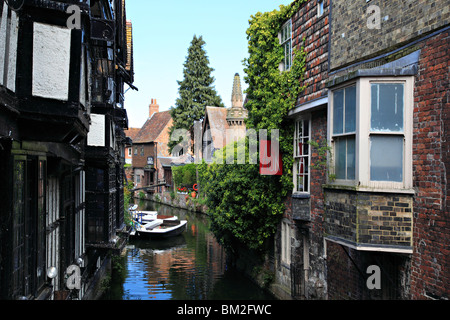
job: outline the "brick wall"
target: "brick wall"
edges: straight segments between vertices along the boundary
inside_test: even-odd
[[[409,274],[410,256],[388,253],[358,251],[332,242],[327,242],[327,262],[328,284],[328,298],[331,300],[384,300],[409,299],[409,287],[410,279]],[[369,289],[367,286],[367,279],[373,274],[367,272],[369,266],[378,266],[380,269],[380,289]]]
[[[165,127],[161,132],[156,140],[157,144],[158,142],[157,149],[158,157],[169,157],[171,156],[169,152],[168,144],[170,140],[170,129],[173,125],[173,119],[170,119],[168,123]]]
[[[351,242],[355,245],[373,245],[383,247],[387,246],[404,247],[407,249],[412,247],[412,196],[408,195],[368,193],[342,190],[334,190],[328,189],[326,192],[326,217],[325,219],[327,235],[343,239]]]
[[[385,195],[371,194],[361,195],[358,196],[358,225],[359,229],[358,236],[358,242],[370,244],[394,245],[399,246],[412,247],[412,196],[406,195],[387,194]]]
[[[386,219],[387,215],[384,209],[400,210],[397,215],[408,216],[411,203],[412,209],[413,253],[408,267],[404,268],[408,274],[405,278],[410,279],[403,283],[404,298],[410,299],[449,298],[450,290],[448,283],[450,283],[450,243],[449,190],[448,185],[450,168],[449,105],[449,66],[450,42],[449,31],[447,30],[406,48],[397,54],[421,49],[418,73],[415,78],[414,102],[413,141],[413,185],[416,192],[412,199],[402,199],[401,195],[397,196],[399,202],[406,203],[402,212],[402,207],[395,206],[396,199],[388,197],[377,205],[372,202],[372,207],[378,207],[378,212],[371,212],[372,218]],[[332,227],[331,231],[337,234],[341,233],[349,238],[353,237],[352,230],[345,230],[339,224]],[[403,221],[404,225],[396,226],[405,233],[400,235],[407,243],[409,236],[408,221]],[[361,239],[368,238],[363,242],[372,241],[366,234]],[[378,230],[379,236],[383,236],[383,231]],[[335,262],[328,260],[328,267]],[[373,230],[372,235],[376,234],[377,230]],[[393,202],[394,206],[390,206],[389,202]],[[392,230],[383,230],[388,233]],[[327,219],[333,218],[327,215]]]
[[[324,259],[324,249],[322,221],[323,217],[323,193],[322,186],[326,181],[326,174],[322,168],[311,170],[310,185],[310,195],[287,197],[285,217],[292,221],[292,263],[291,268],[302,271],[305,263],[309,263],[308,275],[302,289],[307,299],[326,299],[327,292],[326,275],[326,265]],[[306,53],[306,66],[304,83],[306,87],[304,93],[297,99],[297,106],[319,98],[327,97],[327,91],[325,87],[325,81],[327,77],[328,67],[329,0],[324,0],[324,13],[319,18],[317,8],[317,1],[307,1],[292,18],[293,30],[293,46],[299,49],[304,45]],[[312,139],[320,143],[326,141],[327,110],[323,109],[311,112],[311,129]],[[311,163],[317,162],[317,150],[312,150]],[[305,275],[301,274],[296,277],[297,284],[304,280]],[[289,281],[295,281],[288,276]]]
[[[356,266],[347,255],[344,250],[353,255],[352,260],[357,260],[356,255],[355,257],[356,252],[347,248],[343,248],[338,244],[331,242],[327,242],[327,262],[328,296],[329,300],[339,300],[358,299],[362,296],[363,286],[362,276]]]
[[[318,169],[311,168],[311,183],[310,187],[311,191],[311,211],[312,221],[314,221],[313,232],[320,235],[321,238],[323,235],[323,225],[324,203],[324,197],[323,186],[327,181],[327,174],[325,168],[316,168]],[[310,138],[320,144],[327,142],[327,109],[321,109],[312,113],[311,124],[312,130]],[[319,156],[318,151],[311,147],[311,165],[314,166],[318,161],[322,160]]]
[[[151,156],[154,157],[154,161],[156,162],[156,155],[154,149],[154,145],[153,143],[149,143],[147,144],[134,144],[133,146],[133,160],[132,164],[134,168],[143,168],[148,165],[147,164],[147,157]],[[144,147],[144,155],[141,155],[141,148]],[[135,154],[134,153],[135,148],[139,149],[138,150],[137,155]]]
[[[354,62],[372,57],[401,46],[432,31],[449,24],[450,18],[450,8],[446,1],[430,0],[422,0],[412,1],[398,0],[384,1],[380,0],[364,1],[333,0],[332,5],[330,64],[330,70],[332,71]],[[374,14],[367,14],[367,8],[372,5],[380,7],[381,29],[368,29],[367,20]]]
[[[419,65],[419,72],[416,78],[414,98],[414,127],[413,150],[414,183],[417,193],[414,202],[414,252],[412,262],[412,298],[421,299],[426,297],[439,298],[450,298],[450,261],[450,242],[449,238],[450,230],[448,180],[449,182],[450,163],[449,159],[450,147],[449,130],[450,126],[449,115],[449,71],[450,39],[449,30],[425,41],[423,45]]]
[[[307,53],[306,62],[306,70],[304,83],[306,87],[304,94],[299,97],[297,104],[301,104],[321,97],[326,97],[327,93],[325,87],[325,81],[327,77],[328,67],[328,49],[329,23],[329,6],[330,0],[324,0],[324,12],[319,18],[317,12],[317,1],[309,1],[292,17],[293,33],[293,47],[300,49],[303,45]]]

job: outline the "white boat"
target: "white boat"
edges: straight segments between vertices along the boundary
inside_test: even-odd
[[[165,220],[178,220],[178,216],[168,216],[158,215],[158,212],[154,211],[132,211],[133,220],[137,221],[142,224],[153,221],[158,219]]]
[[[129,236],[138,237],[163,238],[175,236],[180,234],[186,229],[187,221],[185,220],[179,220],[177,216],[164,216],[160,215],[155,211],[137,211],[137,205],[135,205],[129,209],[132,214],[134,222],[134,227]]]
[[[187,224],[187,220],[169,220],[157,219],[143,225],[137,222],[136,223],[134,228],[130,235],[134,237],[145,238],[154,238],[152,239],[160,238],[164,238],[176,236],[181,234],[186,228]]]

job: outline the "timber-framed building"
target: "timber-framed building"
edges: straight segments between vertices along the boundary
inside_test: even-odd
[[[77,1],[23,0],[19,1],[0,1],[0,171],[0,299],[95,299],[95,285],[109,262],[108,252],[119,247],[120,238],[116,230],[125,231],[123,200],[124,131],[127,127],[127,115],[124,106],[124,83],[132,86],[133,76],[131,49],[131,32],[128,36],[124,0],[93,0]],[[75,286],[68,285],[66,280],[72,274],[78,277]],[[67,273],[70,266],[76,266],[79,273]]]

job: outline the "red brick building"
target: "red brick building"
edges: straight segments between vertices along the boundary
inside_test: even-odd
[[[306,69],[304,83],[306,87],[303,95],[298,98],[297,105],[290,111],[289,116],[293,121],[295,126],[294,147],[294,162],[293,175],[294,189],[291,196],[287,200],[287,209],[276,237],[276,281],[278,285],[277,294],[282,297],[290,296],[301,299],[326,299],[326,265],[324,261],[325,250],[323,236],[323,227],[324,197],[322,185],[326,183],[326,173],[320,169],[311,169],[318,160],[318,153],[309,144],[310,140],[321,142],[326,141],[327,127],[327,109],[328,97],[325,85],[328,75],[329,1],[320,2],[310,1],[300,7],[299,11],[286,22],[283,28],[292,31],[291,37],[292,47],[300,49],[304,45],[306,53]]]
[[[168,148],[169,136],[169,130],[173,122],[169,111],[159,112],[159,106],[155,98],[149,106],[149,118],[140,130],[133,141],[133,158],[132,162],[134,183],[135,187],[139,188],[157,184],[158,180],[164,180],[164,171],[161,164],[157,159],[162,157],[165,158],[170,156]]]
[[[289,115],[295,122],[293,179],[295,188],[287,201],[287,209],[275,241],[275,282],[280,296],[286,294],[299,299],[449,299],[449,257],[450,237],[448,181],[449,162],[449,38],[450,12],[448,4],[425,0],[408,3],[401,1],[350,2],[341,0],[312,0],[304,3],[285,25],[292,25],[291,46],[299,47],[304,37],[307,55],[305,81],[306,89]],[[318,149],[309,145],[310,139],[330,149],[327,167],[318,167]]]

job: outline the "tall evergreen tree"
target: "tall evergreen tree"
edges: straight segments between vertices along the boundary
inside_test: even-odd
[[[175,106],[169,110],[173,119],[173,125],[170,130],[170,135],[176,129],[185,129],[193,132],[194,121],[199,120],[204,118],[206,106],[224,107],[221,97],[217,93],[213,85],[215,79],[210,74],[215,70],[209,66],[209,60],[204,49],[205,42],[201,36],[198,38],[195,34],[188,50],[188,55],[185,62],[183,71],[184,79],[181,81],[177,81],[179,86],[179,97],[176,101]],[[178,141],[169,141],[169,147],[170,151],[180,142]]]

